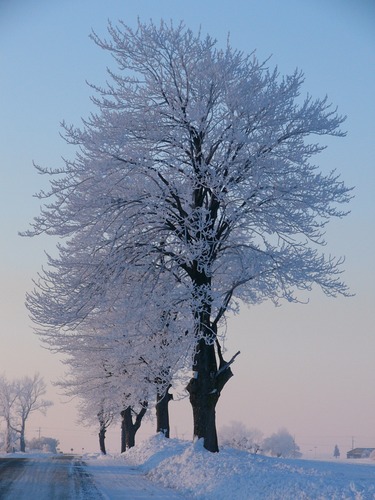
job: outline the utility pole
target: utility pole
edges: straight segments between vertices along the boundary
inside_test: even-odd
[[[40,441],[41,431],[41,427],[39,427],[38,430],[38,438]]]

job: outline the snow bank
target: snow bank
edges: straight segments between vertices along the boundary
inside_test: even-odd
[[[141,469],[151,481],[176,490],[188,498],[196,498],[204,500],[242,500],[247,499],[278,500],[329,499],[351,499],[360,500],[375,499],[375,467],[372,461],[369,465],[271,458],[225,447],[217,455],[207,452],[200,441],[192,443],[175,439],[166,439],[161,434],[141,443],[121,456],[124,464]]]

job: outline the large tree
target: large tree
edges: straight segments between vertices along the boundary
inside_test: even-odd
[[[346,215],[338,206],[349,201],[350,192],[334,172],[323,174],[309,159],[325,149],[310,136],[343,136],[340,126],[344,120],[325,99],[302,98],[300,94],[304,76],[298,70],[284,78],[257,60],[254,54],[246,55],[228,46],[221,50],[212,38],[194,34],[183,25],[140,23],[134,31],[121,22],[116,26],[109,24],[109,41],[91,35],[96,44],[113,55],[120,71],[110,72],[111,82],[104,88],[94,86],[97,112],[84,121],[81,129],[65,125],[66,140],[79,148],[76,158],[57,170],[39,168],[40,172],[52,174],[51,191],[40,195],[48,199],[30,234],[44,233],[65,237],[58,258],[51,258],[35,292],[27,300],[35,321],[47,328],[75,327],[94,311],[109,308],[108,290],[122,290],[125,283],[138,294],[144,284],[157,287],[160,282],[171,284],[164,290],[172,311],[182,308],[190,326],[182,330],[190,340],[193,376],[188,385],[194,420],[194,436],[204,439],[204,446],[211,451],[218,451],[215,420],[215,408],[221,392],[232,373],[220,351],[220,327],[227,313],[238,309],[239,300],[253,305],[267,299],[297,301],[296,290],[309,290],[316,284],[328,295],[346,294],[348,289],[340,279],[340,260],[325,256],[318,247],[324,244],[324,227],[330,218]]]

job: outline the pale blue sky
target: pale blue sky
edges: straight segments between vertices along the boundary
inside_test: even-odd
[[[287,305],[277,309],[264,305],[244,311],[228,325],[228,347],[231,353],[241,348],[241,353],[234,366],[235,375],[224,392],[218,407],[218,426],[237,418],[268,433],[286,425],[305,450],[314,446],[330,451],[336,442],[349,449],[353,434],[358,445],[375,446],[375,392],[374,277],[375,154],[374,137],[375,101],[375,3],[371,0],[239,0],[230,1],[125,0],[0,0],[0,132],[1,190],[0,331],[1,338],[0,369],[11,377],[40,371],[47,380],[54,379],[64,371],[56,357],[40,349],[24,307],[24,295],[44,260],[43,248],[52,248],[53,242],[43,237],[37,240],[22,239],[17,235],[38,211],[38,202],[31,195],[47,184],[33,171],[32,160],[49,167],[61,165],[61,157],[73,154],[59,136],[59,124],[62,119],[76,124],[91,111],[90,90],[84,82],[102,83],[106,80],[105,67],[113,64],[109,57],[88,39],[91,28],[104,36],[108,19],[120,19],[134,27],[139,15],[142,21],[165,19],[182,20],[192,29],[210,33],[224,45],[229,31],[232,45],[249,53],[256,48],[259,59],[272,55],[270,66],[278,65],[281,73],[291,72],[297,67],[304,71],[306,78],[304,90],[316,97],[327,95],[347,117],[347,138],[327,140],[329,148],[315,161],[325,169],[337,168],[348,185],[356,186],[351,215],[342,221],[333,221],[328,230],[328,252],[346,256],[346,280],[357,295],[350,299],[328,299],[316,290],[307,306]],[[66,449],[74,438],[78,447],[96,447],[95,439],[88,431],[70,430],[75,417],[71,405],[61,406],[52,387],[49,394],[58,402],[48,418],[37,420],[34,426],[44,425],[45,434],[60,437]],[[187,437],[191,435],[190,418],[181,417],[183,403],[174,403],[172,428]]]

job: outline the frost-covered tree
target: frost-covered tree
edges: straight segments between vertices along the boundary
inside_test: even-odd
[[[97,111],[84,121],[81,128],[65,125],[66,140],[79,148],[76,157],[57,170],[39,168],[39,172],[51,175],[51,190],[39,196],[48,199],[29,234],[45,233],[63,237],[57,258],[49,257],[49,266],[42,274],[35,292],[28,297],[28,306],[35,321],[46,329],[74,328],[95,311],[108,310],[114,292],[122,293],[124,283],[129,294],[140,295],[142,288],[163,285],[167,302],[173,311],[184,310],[181,332],[189,339],[181,352],[192,357],[193,376],[187,388],[193,409],[194,435],[203,439],[206,450],[218,451],[215,418],[215,408],[221,392],[232,374],[229,363],[223,359],[220,346],[221,326],[228,312],[238,311],[239,303],[256,304],[266,299],[298,301],[296,291],[318,286],[329,296],[348,293],[340,278],[341,260],[325,256],[318,247],[324,244],[325,227],[330,218],[346,215],[338,206],[350,200],[350,191],[333,171],[324,175],[310,159],[325,148],[313,140],[313,136],[343,136],[340,126],[344,120],[326,100],[300,96],[304,77],[300,71],[284,77],[257,60],[254,54],[246,55],[228,46],[221,49],[211,37],[196,35],[183,25],[140,23],[135,31],[121,22],[116,26],[109,24],[109,41],[91,35],[98,46],[112,54],[118,66],[118,72],[110,71],[111,82],[104,88],[93,86]],[[175,338],[169,346],[180,344]]]
[[[87,356],[80,356],[81,363],[75,365],[75,369],[70,371],[58,384],[65,392],[69,397],[79,397],[78,411],[81,423],[98,428],[99,449],[102,454],[106,454],[105,438],[107,430],[114,421],[118,420],[120,411],[117,400],[119,395],[113,393],[113,388],[111,385],[110,375],[106,370],[103,360],[96,357]],[[70,358],[69,363],[74,365],[74,361]]]
[[[4,375],[0,375],[0,417],[2,417],[5,423],[4,442],[4,446],[6,453],[11,453],[13,445],[15,441],[15,432],[13,428],[14,410],[17,403],[18,391],[17,383],[14,381],[9,381]]]
[[[17,449],[17,444],[19,441],[19,437],[17,433],[7,427],[5,427],[5,429],[0,434],[0,450],[4,451],[7,453],[9,453]],[[1,422],[1,417],[0,419],[0,424]]]
[[[91,352],[81,344],[80,356],[75,357],[71,356],[67,361],[71,366],[70,377],[59,384],[69,396],[78,396],[81,400],[79,410],[82,418],[89,424],[99,423],[99,444],[101,452],[105,455],[105,436],[107,428],[115,417],[121,418],[121,453],[135,445],[135,436],[147,411],[148,399],[140,400],[139,398],[151,392],[147,389],[152,385],[141,377],[139,371],[143,363],[136,358],[132,361],[127,357],[121,357],[121,365],[116,357],[111,357],[112,352],[106,341],[102,339],[101,347],[97,344],[96,350],[91,342]]]
[[[37,373],[32,377],[25,377],[11,381],[8,381],[4,375],[0,379],[0,415],[4,418],[6,425],[6,451],[9,452],[11,447],[11,431],[18,434],[20,442],[20,451],[25,453],[25,433],[26,423],[31,413],[39,411],[45,414],[47,408],[53,404],[52,402],[41,398],[46,392],[46,385],[43,378]]]
[[[14,412],[17,423],[12,426],[13,430],[19,434],[20,444],[20,451],[25,453],[25,434],[26,422],[30,415],[30,414],[38,411],[45,415],[48,408],[53,405],[52,401],[46,400],[42,398],[46,393],[46,383],[39,373],[36,373],[32,378],[27,376],[17,381],[17,399],[14,408]]]
[[[40,450],[46,452],[53,453],[57,453],[57,449],[59,445],[59,440],[54,438],[42,436],[38,438],[34,438],[29,441],[27,439],[26,444],[28,449],[31,450]]]
[[[147,409],[147,404],[141,404],[140,415],[133,424],[133,420],[128,415],[133,416],[138,402],[137,395],[145,395],[145,389],[140,376],[134,377],[134,367],[136,373],[141,363],[131,363],[128,358],[123,359],[125,364],[117,372],[116,359],[111,359],[112,352],[104,338],[102,344],[97,338],[95,343],[91,342],[90,347],[81,345],[81,349],[77,356],[70,355],[66,363],[70,365],[70,370],[59,384],[68,396],[80,398],[80,402],[78,408],[81,420],[91,426],[94,425],[99,427],[99,446],[101,453],[106,454],[105,441],[106,431],[113,421],[121,418],[121,452],[129,447],[134,446],[136,433],[140,426]],[[125,443],[134,443],[129,446]]]
[[[112,424],[114,415],[110,412],[105,410],[103,406],[98,410],[97,416],[99,424],[99,430],[98,434],[99,440],[99,445],[101,453],[105,455],[106,453],[105,438],[108,427]]]
[[[79,413],[81,418],[81,422],[86,423],[91,426],[94,426],[98,428],[99,451],[104,455],[106,455],[106,447],[105,443],[106,433],[108,429],[118,416],[112,409],[112,402],[107,398],[103,397],[98,399],[93,397],[93,394],[89,394],[85,398],[84,393],[80,395],[81,400],[79,406]]]
[[[43,336],[49,347],[63,351],[68,357],[65,362],[70,367],[68,375],[60,384],[69,396],[77,396],[83,400],[82,416],[86,411],[88,421],[96,421],[97,410],[104,400],[114,414],[122,414],[127,407],[134,409],[142,402],[141,407],[147,400],[147,406],[156,408],[157,431],[163,431],[165,435],[169,436],[169,426],[168,403],[173,397],[167,392],[171,385],[171,377],[180,367],[181,350],[185,336],[174,331],[177,314],[161,314],[154,301],[150,301],[146,296],[146,287],[142,288],[142,296],[138,303],[125,299],[128,295],[122,286],[122,293],[116,292],[121,297],[112,300],[110,309],[99,308],[86,317],[74,331],[49,333]],[[134,425],[124,433],[131,436]],[[132,423],[128,417],[122,424]],[[134,441],[134,437],[128,439],[129,443]],[[177,343],[179,337],[184,337]]]
[[[253,453],[257,453],[261,449],[261,445],[263,438],[263,433],[259,429],[253,428],[249,428],[241,422],[237,421],[234,421],[229,424],[220,428],[219,435],[221,442],[224,445],[243,450]]]
[[[273,456],[288,458],[297,458],[301,456],[300,449],[296,443],[294,438],[286,429],[282,428],[280,430],[264,440],[262,446],[262,450],[269,453]]]

